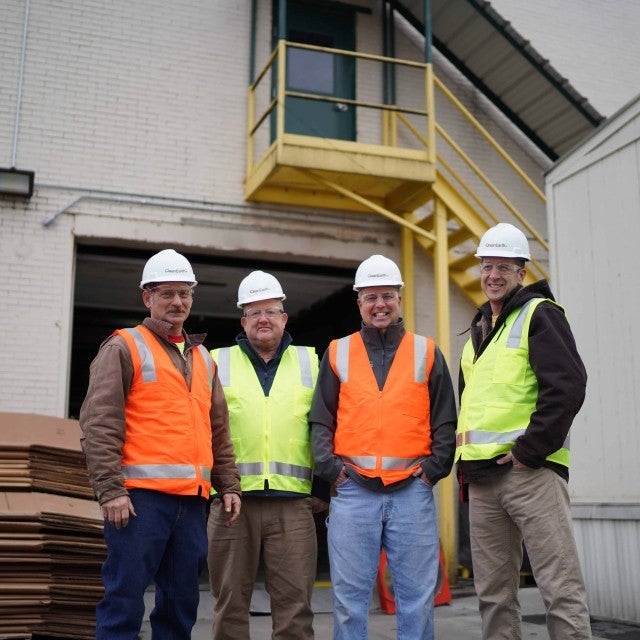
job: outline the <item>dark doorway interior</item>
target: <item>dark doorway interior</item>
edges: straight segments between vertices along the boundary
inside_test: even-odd
[[[289,316],[287,328],[296,344],[313,345],[321,358],[331,339],[358,330],[360,319],[351,285],[354,271],[330,266],[312,266],[281,262],[270,262],[241,259],[218,259],[184,253],[191,262],[199,283],[195,290],[193,309],[186,328],[191,333],[207,333],[205,344],[209,349],[234,344],[235,337],[240,330],[240,311],[236,306],[237,287],[244,276],[254,269],[261,269],[274,274],[280,281],[287,296],[284,304]],[[102,341],[116,329],[137,325],[146,315],[138,286],[143,266],[152,252],[128,249],[87,246],[77,247],[75,297],[69,402],[69,416],[76,419],[87,388],[89,366]]]

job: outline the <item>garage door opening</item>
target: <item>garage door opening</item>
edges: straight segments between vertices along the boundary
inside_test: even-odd
[[[278,278],[287,296],[284,305],[289,317],[287,328],[295,344],[314,346],[320,358],[331,340],[359,329],[360,319],[352,289],[354,270],[325,266],[313,266],[282,262],[212,258],[184,252],[192,265],[198,281],[194,294],[193,310],[184,328],[191,333],[207,333],[205,345],[208,349],[235,344],[235,337],[240,330],[240,311],[236,305],[238,284],[251,270],[260,269],[270,272]],[[147,315],[138,286],[144,264],[150,255],[149,251],[81,245],[77,247],[70,388],[69,393],[69,416],[76,419],[87,388],[89,366],[102,341],[116,329],[135,326]]]

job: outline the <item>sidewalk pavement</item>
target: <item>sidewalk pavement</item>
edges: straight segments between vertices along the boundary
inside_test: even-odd
[[[435,614],[436,637],[445,640],[482,640],[478,603],[472,588],[451,588],[452,596],[451,604],[436,607]],[[545,611],[538,589],[534,587],[520,588],[520,597],[523,618],[522,631],[522,640],[549,640],[545,624]],[[319,582],[314,593],[313,606],[316,613],[314,620],[315,635],[317,640],[331,640],[333,625],[331,609],[331,587]],[[257,612],[250,617],[251,640],[271,640],[271,616],[267,613],[257,613],[261,611],[268,611],[268,596],[262,587],[257,586],[252,601],[252,611]],[[369,640],[396,640],[396,616],[382,613],[377,596],[374,590],[369,619]],[[202,589],[197,622],[193,629],[192,640],[210,640],[213,610],[213,600],[209,591],[204,585]],[[153,605],[153,591],[146,593],[146,614],[140,637],[143,640],[151,640],[151,633],[148,618],[149,613]],[[593,635],[593,640],[606,640],[606,636]]]

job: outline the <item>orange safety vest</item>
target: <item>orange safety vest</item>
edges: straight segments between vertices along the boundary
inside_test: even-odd
[[[140,325],[134,328],[115,331],[125,340],[131,354],[134,370],[133,381],[125,404],[126,434],[122,454],[122,471],[126,488],[150,489],[172,494],[209,496],[211,487],[211,471],[213,464],[212,435],[210,417],[212,383],[215,365],[205,348],[201,346],[192,350],[192,379],[190,391],[182,374],[150,330]]]
[[[331,342],[329,348],[329,361],[334,372],[340,380],[340,386],[333,451],[365,477],[380,477],[385,485],[407,479],[431,452],[430,402],[428,380],[434,361],[435,345],[432,339],[407,332],[401,340],[382,391],[378,386],[362,336],[358,333]]]

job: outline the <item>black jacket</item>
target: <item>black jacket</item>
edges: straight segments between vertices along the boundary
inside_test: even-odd
[[[512,453],[522,463],[532,468],[549,467],[568,480],[568,470],[565,466],[547,461],[546,457],[563,446],[574,418],[584,402],[587,377],[586,370],[577,350],[574,338],[564,312],[555,303],[543,302],[537,306],[531,319],[529,331],[529,361],[538,383],[538,398],[525,433],[516,440]],[[471,323],[470,331],[476,359],[481,356],[487,344],[504,326],[505,319],[513,310],[521,307],[532,298],[543,298],[554,299],[546,279],[525,287],[518,286],[507,298],[493,328],[491,328],[491,309],[489,301],[482,305]],[[458,468],[465,482],[479,482],[495,474],[506,472],[512,465],[497,465],[496,458],[484,461],[459,461]],[[459,381],[459,395],[461,399],[465,381],[460,368]]]

